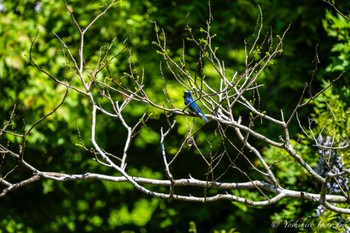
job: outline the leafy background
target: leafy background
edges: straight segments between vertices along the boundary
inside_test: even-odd
[[[314,93],[326,86],[329,81],[344,72],[343,77],[299,114],[302,124],[308,125],[308,116],[314,120],[313,131],[338,136],[337,140],[349,137],[349,110],[350,96],[348,75],[350,50],[349,37],[350,22],[337,14],[328,4],[319,0],[301,1],[279,1],[255,0],[220,1],[214,0],[210,3],[213,18],[212,31],[217,34],[215,41],[220,59],[224,60],[228,72],[241,71],[244,67],[244,41],[251,43],[259,14],[258,4],[263,12],[264,32],[272,31],[276,35],[281,35],[291,25],[284,42],[283,53],[261,76],[266,88],[260,93],[263,107],[269,114],[278,116],[281,108],[288,114],[297,102],[305,83],[313,80],[309,90]],[[236,203],[221,202],[201,204],[158,199],[141,194],[129,184],[94,181],[56,183],[49,180],[45,180],[8,194],[0,201],[0,232],[235,232],[278,232],[282,228],[271,228],[271,221],[292,220],[314,217],[317,204],[295,200],[283,200],[274,206],[261,208],[249,207]],[[11,125],[12,130],[20,133],[31,126],[35,121],[55,108],[63,97],[65,90],[30,64],[29,58],[32,41],[38,32],[33,52],[33,56],[38,65],[60,80],[72,80],[72,74],[68,68],[72,65],[54,33],[58,35],[70,48],[75,56],[79,51],[79,33],[65,7],[63,1],[13,1],[1,0],[0,51],[0,119],[4,124],[9,116],[14,104],[16,104],[16,115]],[[125,45],[133,47],[133,60],[140,67],[144,67],[146,80],[145,90],[156,100],[163,101],[163,82],[159,68],[161,58],[152,42],[156,40],[153,21],[166,31],[169,49],[174,57],[181,56],[183,40],[188,35],[185,29],[188,24],[198,38],[203,36],[200,29],[206,27],[205,23],[208,18],[208,2],[200,0],[183,1],[121,0],[86,33],[85,48],[86,66],[92,69],[98,60],[100,49],[108,46],[115,37],[110,56],[117,55]],[[83,148],[90,148],[90,112],[88,100],[71,91],[62,107],[40,125],[28,136],[25,160],[44,170],[75,173],[90,171],[113,175],[112,171],[93,162],[93,155]],[[129,122],[136,122],[145,111],[151,116],[131,146],[129,173],[152,178],[165,178],[160,161],[159,125],[166,125],[161,112],[141,104],[133,104],[124,111]],[[318,188],[302,169],[290,160],[286,160],[274,167],[279,181],[296,190],[306,190],[317,192]],[[106,117],[100,116],[97,131],[98,140],[104,148],[116,154],[122,153],[124,129]],[[110,1],[84,1],[67,1],[82,28],[95,18]],[[295,144],[305,160],[316,166],[318,158],[312,143],[302,135],[296,121],[292,132],[296,140]],[[187,150],[179,161],[183,168],[173,172],[178,176],[203,176],[202,164],[196,164],[192,156],[198,156],[195,151]],[[183,116],[174,116],[179,123],[175,133],[171,134],[167,147],[169,154],[178,145],[174,142],[184,140],[188,130]],[[121,79],[128,70],[128,53],[122,52],[109,67],[116,80]],[[167,82],[169,93],[175,106],[182,106],[182,89],[169,74]],[[216,141],[206,136],[215,129],[208,123],[197,136],[197,143],[205,144],[207,140]],[[195,64],[198,51],[193,44],[186,42],[187,59],[190,64]],[[266,160],[273,161],[280,152],[261,144]],[[0,137],[1,144],[9,141],[10,148],[16,151],[19,139],[13,136]],[[0,168],[3,177],[17,162],[8,158]],[[258,130],[269,136],[276,137],[275,128],[257,124]],[[337,3],[337,7],[348,15],[350,5],[345,1]],[[334,214],[328,212],[322,217],[324,222],[338,221]],[[18,168],[14,182],[25,176],[27,171]],[[343,151],[343,163],[349,164],[349,151]],[[289,228],[288,232],[311,231],[316,229],[301,229]],[[106,78],[106,74],[101,74],[101,79]],[[255,193],[245,192],[247,196]]]

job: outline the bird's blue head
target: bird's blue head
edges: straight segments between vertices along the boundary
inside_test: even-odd
[[[189,91],[184,91],[184,96],[182,97],[187,98],[192,98],[191,92]]]

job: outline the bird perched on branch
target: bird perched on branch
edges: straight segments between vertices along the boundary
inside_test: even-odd
[[[184,102],[187,107],[195,114],[206,121],[206,122],[210,122],[208,120],[202,111],[199,106],[194,100],[192,96],[190,91],[184,91]]]

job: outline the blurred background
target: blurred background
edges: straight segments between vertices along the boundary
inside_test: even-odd
[[[309,128],[309,119],[314,119],[310,129],[328,135],[339,135],[338,140],[349,136],[349,88],[350,24],[349,20],[339,15],[332,6],[321,0],[297,1],[240,0],[234,1],[211,0],[210,5],[213,20],[211,30],[216,36],[212,41],[218,49],[217,56],[225,62],[227,73],[242,72],[244,68],[245,44],[252,45],[256,31],[260,5],[263,18],[262,41],[271,31],[276,39],[290,26],[283,43],[283,51],[261,75],[260,83],[265,85],[260,90],[260,108],[272,116],[279,117],[281,108],[287,117],[297,104],[306,83],[310,83],[305,97],[315,94],[343,72],[343,76],[327,91],[299,113],[300,122]],[[251,207],[234,202],[194,203],[159,199],[142,194],[129,184],[95,181],[56,182],[49,180],[43,180],[5,195],[0,202],[0,232],[237,232],[279,232],[282,228],[271,228],[271,221],[294,220],[317,216],[315,210],[318,205],[311,202],[283,199],[276,205],[265,207]],[[17,1],[1,0],[0,5],[0,122],[4,125],[16,103],[16,114],[8,129],[21,134],[41,117],[54,109],[62,99],[66,89],[32,66],[30,59],[30,51],[33,40],[37,36],[32,52],[33,58],[38,65],[59,80],[67,80],[79,86],[70,69],[74,65],[55,34],[68,45],[73,55],[77,57],[79,52],[80,34],[67,10],[63,1]],[[187,64],[195,70],[198,59],[198,47],[185,40],[189,35],[185,29],[187,24],[197,38],[206,37],[200,30],[205,29],[209,14],[208,2],[200,0],[164,1],[148,0],[120,0],[90,28],[85,37],[85,66],[93,71],[100,55],[115,39],[109,57],[116,56],[109,68],[110,75],[106,72],[100,72],[99,80],[110,79],[122,82],[129,71],[129,52],[122,50],[126,46],[132,49],[132,58],[140,73],[143,67],[145,74],[145,91],[160,104],[164,103],[164,84],[169,91],[169,96],[176,107],[183,108],[183,89],[164,67],[164,81],[159,68],[162,58],[153,42],[157,39],[153,21],[166,32],[167,46],[175,60],[181,58],[184,39]],[[34,129],[27,138],[25,159],[40,170],[73,173],[93,172],[111,175],[120,175],[114,171],[95,162],[94,155],[83,148],[91,148],[90,136],[91,110],[88,98],[71,90],[62,107]],[[166,178],[161,157],[159,128],[168,126],[163,112],[141,103],[132,102],[124,111],[124,118],[132,125],[146,112],[149,118],[133,141],[129,153],[127,171],[132,175],[161,179]],[[102,115],[98,116],[97,140],[104,149],[116,155],[122,154],[127,131],[117,121]],[[274,167],[278,180],[291,189],[318,192],[319,188],[300,167],[288,158]],[[176,178],[192,176],[206,180],[207,168],[198,160],[199,154],[194,148],[185,147],[173,165],[173,173]],[[81,27],[86,27],[111,1],[84,1],[66,1]],[[223,149],[220,140],[215,134],[216,124],[212,122],[203,126],[195,137],[197,145],[205,152],[213,151],[219,154]],[[173,157],[188,134],[188,125],[184,115],[171,115],[178,123],[165,142],[168,155]],[[290,127],[292,136],[298,143],[298,150],[306,161],[315,167],[318,160],[317,150],[302,134],[296,120]],[[261,133],[277,140],[279,128],[268,124],[255,124],[256,129]],[[0,143],[17,152],[20,138],[8,134],[0,138]],[[263,153],[267,161],[274,161],[279,152],[257,141],[256,145]],[[1,164],[1,175],[5,176],[18,162],[7,157]],[[15,182],[29,175],[20,165],[11,175],[11,180]],[[349,15],[350,3],[340,0],[336,6],[344,15]],[[241,174],[230,171],[222,180],[245,181]],[[204,64],[205,77],[215,79],[215,74],[208,64]],[[311,228],[287,228],[285,232],[315,231]],[[205,190],[193,190],[185,188],[177,192],[204,194]],[[325,222],[334,220],[334,213],[322,215]],[[237,109],[237,116],[249,117],[249,113]],[[203,122],[196,118],[193,127],[197,130]],[[349,157],[343,156],[343,164],[348,165]],[[254,195],[242,189],[240,195]],[[218,169],[226,170],[227,163],[223,162],[223,167]],[[115,96],[116,100],[123,100],[124,96]],[[236,162],[244,168],[244,160]]]

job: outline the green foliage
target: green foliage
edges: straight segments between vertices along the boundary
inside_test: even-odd
[[[350,113],[350,107],[349,102],[345,101],[350,98],[350,91],[346,88],[341,88],[343,94],[337,94],[338,90],[334,90],[333,88],[329,88],[324,92],[314,101],[315,107],[313,116],[317,125],[317,132],[323,133],[330,136],[335,137],[335,140],[339,142],[339,141],[348,139],[348,136],[350,132],[350,123],[349,119]],[[331,84],[328,82],[324,82],[322,87],[326,87]]]
[[[264,151],[264,158],[266,158],[266,162],[271,165],[271,169],[274,173],[280,182],[285,184],[289,186],[289,188],[296,188],[301,183],[305,181],[305,176],[307,175],[306,171],[302,169],[301,165],[295,163],[293,158],[292,158],[284,151],[278,148],[271,148],[271,147]],[[292,140],[291,141],[294,148],[298,148],[298,152],[301,152],[301,154],[306,154],[302,152],[305,148],[296,142]]]
[[[189,221],[189,227],[188,232],[191,233],[197,233],[197,228],[195,222],[191,221],[190,223]],[[232,228],[228,230],[221,229],[223,230],[215,230],[212,232],[217,233],[238,233],[240,232],[236,231],[236,229]]]
[[[134,205],[131,212],[128,209],[127,205],[125,203],[120,209],[116,210],[112,210],[109,216],[108,221],[109,226],[111,230],[112,230],[119,226],[119,227],[125,225],[130,224],[138,226],[136,227],[141,227],[146,225],[151,219],[153,212],[158,205],[158,200],[154,199],[150,201],[146,199],[139,199]]]
[[[350,127],[349,120],[350,108],[349,103],[342,98],[345,95],[348,100],[348,90],[342,96],[333,92],[338,90],[333,88],[328,88],[312,102],[314,107],[314,112],[312,115],[312,123],[306,131],[309,137],[303,134],[299,135],[300,140],[293,145],[306,162],[308,162],[311,166],[316,167],[316,162],[321,158],[316,154],[316,149],[311,146],[315,144],[314,140],[321,134],[331,136],[333,140],[337,143],[344,141],[349,141],[349,131]],[[277,212],[271,217],[272,221],[282,222],[288,220],[292,221],[299,218],[313,217],[314,226],[313,230],[319,232],[332,232],[329,226],[336,224],[338,228],[349,227],[342,222],[347,221],[348,217],[344,216],[343,220],[339,220],[338,215],[328,210],[319,218],[314,218],[316,207],[311,205],[306,205],[301,201],[282,200],[279,204],[285,207],[279,212]],[[308,178],[306,171],[299,166],[296,166],[288,156],[280,154],[277,149],[270,149],[265,152],[266,159],[271,163],[275,161],[274,166],[278,168],[275,173],[277,178],[283,183],[291,185],[290,188],[308,190],[312,192],[319,192],[320,186],[315,185]],[[345,168],[349,168],[350,163],[349,159],[350,157],[349,150],[345,148],[337,150],[337,154],[341,157]],[[329,87],[330,83],[325,81],[322,86],[324,88]],[[346,208],[348,205],[340,205]],[[314,139],[310,138],[313,134]]]
[[[188,232],[197,233],[197,231],[196,224],[192,221],[190,222],[189,223],[189,228]]]
[[[312,227],[312,231],[314,232],[329,233],[337,231],[335,232],[345,232],[348,227],[349,229],[349,222],[350,218],[345,215],[342,221],[339,219],[338,214],[335,213],[330,211],[326,211],[326,213],[316,220],[314,226]],[[344,207],[346,206],[341,206]]]
[[[338,71],[344,71],[349,70],[350,46],[350,35],[349,31],[350,27],[350,23],[348,19],[346,19],[338,14],[334,15],[331,11],[327,10],[326,12],[325,19],[322,20],[323,26],[329,36],[335,38],[337,42],[333,46],[331,51],[338,56],[332,56],[332,63],[327,67],[327,71],[331,72]]]
[[[214,230],[213,233],[240,233],[234,228],[232,228],[228,230],[223,229],[219,230]],[[191,221],[190,223],[189,221],[189,227],[188,232],[191,233],[197,233],[198,231],[197,232],[197,227],[195,223],[196,222]]]
[[[10,218],[10,215],[8,218],[4,219],[2,219],[0,223],[2,227],[2,229],[0,229],[0,233],[9,233],[22,232],[26,232],[31,233],[36,232],[30,227],[26,227],[22,222],[18,222],[14,219]]]
[[[96,182],[58,183],[48,180],[43,180],[34,186],[22,189],[1,201],[0,225],[5,226],[0,232],[210,232],[266,232],[270,219],[277,220],[291,219],[313,213],[313,207],[297,201],[283,200],[275,207],[264,211],[239,204],[222,203],[201,205],[189,204],[144,197],[128,183]],[[347,71],[350,51],[349,22],[339,16],[335,16],[316,0],[303,3],[292,1],[239,1],[211,1],[211,8],[214,19],[212,26],[214,48],[216,53],[225,63],[226,73],[231,75],[244,69],[245,55],[244,41],[251,46],[259,12],[257,4],[262,8],[265,34],[271,28],[275,35],[281,35],[291,22],[291,27],[284,42],[283,52],[261,75],[266,87],[259,95],[264,102],[261,107],[271,113],[278,113],[282,107],[288,115],[305,82],[310,79],[314,67],[311,61],[315,55],[315,44],[322,42],[318,49],[320,64],[315,86],[328,86],[318,81],[329,75],[324,72],[327,64],[327,71]],[[16,1],[5,0],[1,2],[5,10],[1,12],[0,39],[0,121],[2,125],[8,120],[12,107],[16,104],[16,114],[9,129],[19,134],[28,129],[39,119],[53,110],[62,100],[66,90],[30,64],[30,52],[38,65],[60,81],[78,84],[69,68],[74,66],[55,34],[70,48],[74,57],[78,60],[80,36],[77,29],[65,8],[63,1],[42,0],[40,11],[35,11],[38,0]],[[146,93],[161,104],[166,104],[164,93],[165,87],[174,107],[183,108],[182,88],[163,67],[166,81],[162,79],[159,69],[160,54],[156,53],[154,24],[149,21],[155,21],[166,32],[168,49],[166,53],[173,55],[175,60],[181,59],[184,39],[186,61],[190,71],[195,73],[199,51],[191,40],[186,40],[190,31],[198,38],[205,38],[205,22],[208,17],[207,1],[148,1],[125,0],[117,2],[86,34],[84,51],[86,56],[85,67],[93,71],[101,54],[111,45],[109,58],[115,57],[108,66],[110,73],[103,70],[95,77],[108,84],[114,81],[121,84],[129,84],[129,55],[126,48],[132,48],[132,60],[139,67],[132,71],[140,78],[144,68]],[[98,166],[89,150],[91,146],[89,129],[91,119],[88,99],[70,90],[61,108],[32,130],[26,139],[26,160],[43,170],[77,172],[88,171],[112,174],[110,169]],[[124,111],[127,122],[137,122],[146,111],[148,119],[137,136],[135,135],[129,154],[136,166],[127,168],[129,173],[145,177],[163,179],[163,164],[157,163],[155,157],[160,156],[159,137],[159,127],[168,125],[161,119],[164,113],[148,106],[131,103]],[[350,90],[346,85],[329,89],[313,101],[314,131],[334,135],[337,140],[348,139],[350,123],[349,116]],[[263,147],[265,157],[272,167],[279,181],[287,184],[290,189],[318,190],[309,180],[305,171],[279,150]],[[117,154],[123,152],[125,130],[116,122],[98,115],[97,138],[102,147]],[[110,1],[86,1],[66,1],[79,24],[84,28],[99,14]],[[198,119],[179,115],[174,117],[179,124],[166,146],[170,155],[176,154],[178,141],[183,141],[189,130],[197,130],[202,123]],[[206,125],[195,135],[196,143],[211,152],[220,152],[222,139],[212,133],[213,127]],[[316,161],[315,152],[307,138],[300,136],[300,141],[292,141],[305,160],[312,163]],[[196,154],[189,150],[183,156],[182,170],[174,171],[188,176],[188,167],[203,176],[202,166],[193,162]],[[210,65],[204,63],[203,74],[211,85],[219,85],[209,79],[216,76]],[[21,138],[7,134],[0,142],[8,141],[9,148],[14,148]],[[233,191],[248,198],[257,199],[257,192]],[[262,125],[261,131],[276,137],[276,129]],[[326,222],[335,222],[334,216],[329,212],[321,218]],[[344,163],[349,166],[350,160],[349,151],[342,151]],[[4,165],[1,169],[2,176],[13,169]],[[258,58],[263,55],[260,47],[253,53]],[[123,101],[124,97],[116,94],[115,100]],[[109,104],[105,99],[100,99],[99,105]],[[98,95],[99,87],[93,87],[93,94]],[[29,50],[37,32],[33,51]],[[250,225],[253,220],[262,224]],[[92,75],[84,74],[84,78],[89,79]],[[274,36],[273,40],[277,41],[279,36]],[[341,83],[349,83],[344,78]],[[244,114],[236,110],[235,114]],[[233,177],[239,181],[242,177]]]
[[[232,228],[228,230],[214,230],[214,233],[239,233],[238,230],[237,232],[235,228]]]

